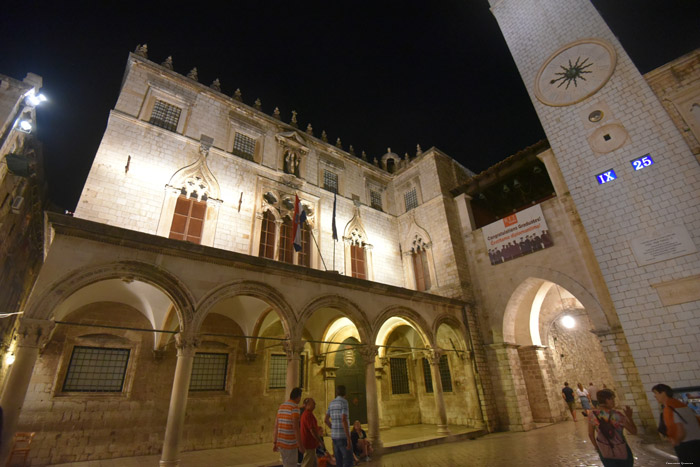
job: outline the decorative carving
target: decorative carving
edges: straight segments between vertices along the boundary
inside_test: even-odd
[[[361,157],[363,161],[367,161],[368,160],[366,152],[363,150],[361,153]]]
[[[194,356],[197,348],[200,344],[200,339],[193,336],[187,335],[183,335],[181,332],[175,335],[176,346],[178,357],[183,356]]]
[[[275,107],[274,111],[273,112],[273,117],[279,120],[281,118],[280,115],[280,111],[278,107]]]
[[[342,149],[342,144],[341,139],[342,138],[338,137],[335,144],[336,147]]]
[[[144,45],[139,44],[136,48],[134,53],[137,55],[147,59],[148,57],[147,58],[148,51],[147,44],[142,44]]]
[[[300,159],[299,155],[295,152],[291,151],[286,151],[284,158],[284,172],[288,174],[292,174],[298,177],[299,175],[299,171]]]
[[[198,81],[198,72],[196,67],[195,67],[187,74],[187,78],[191,79],[195,81]]]
[[[291,121],[290,123],[292,127],[298,128],[297,113],[297,112],[293,110],[291,113],[292,113]]]
[[[351,146],[350,144],[349,149],[349,153],[352,155],[356,155],[355,152],[355,150],[352,144]]]
[[[220,93],[221,89],[220,81],[217,77],[212,83],[210,86],[210,88],[214,89],[215,91],[219,91]]]
[[[260,98],[256,98],[254,105],[255,109],[260,110],[261,110],[261,102]]]
[[[170,70],[173,70],[173,61],[172,56],[168,56],[160,65]]]
[[[240,88],[237,88],[234,92],[233,97],[232,95],[233,99],[234,99],[238,101],[242,101],[242,94]]]
[[[286,341],[282,341],[282,346],[286,354],[288,361],[293,359],[296,355],[297,358],[302,351],[303,351],[304,347],[304,343],[300,341],[284,340]]]
[[[55,325],[53,321],[28,318],[20,318],[19,328],[17,332],[18,346],[25,347],[33,347],[41,349],[45,346]]]
[[[427,353],[427,358],[431,366],[438,366],[440,361],[440,359],[443,353],[444,352],[440,349],[432,348],[434,349],[430,349]]]
[[[370,365],[374,366],[375,358],[378,354],[378,346],[369,344],[367,345],[360,346],[356,348],[356,349],[360,354],[364,360],[366,365]]]
[[[313,136],[313,129],[311,123],[307,124],[306,133],[312,136]]]
[[[206,200],[210,198],[219,199],[220,194],[220,190],[218,182],[209,168],[206,161],[210,145],[214,142],[203,135],[200,141],[199,156],[197,160],[191,164],[180,169],[172,176],[165,189],[172,188],[184,193],[188,197],[196,197],[199,201]]]
[[[324,142],[328,142],[328,139],[327,134],[325,130],[323,130],[321,136],[322,141]]]
[[[420,156],[423,152],[421,147],[420,144],[417,144],[416,149],[416,156]]]

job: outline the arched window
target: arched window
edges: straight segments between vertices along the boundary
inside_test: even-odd
[[[412,252],[412,257],[416,286],[416,290],[421,291],[426,291],[431,288],[431,284],[427,254],[424,248],[418,248]]]
[[[275,217],[268,209],[263,215],[261,231],[260,242],[259,256],[265,258],[274,259],[275,237]]]
[[[198,201],[196,197],[192,197],[188,198],[185,194],[181,194],[177,199],[170,231],[169,238],[188,241],[200,245],[206,211],[206,200]]]
[[[292,230],[293,226],[292,220],[288,217],[285,217],[280,228],[279,251],[279,261],[285,262],[290,264],[294,264],[294,259],[293,240],[294,234]]]

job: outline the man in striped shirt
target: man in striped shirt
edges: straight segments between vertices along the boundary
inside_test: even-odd
[[[302,390],[297,387],[291,391],[289,400],[280,405],[277,414],[275,426],[274,441],[273,451],[280,452],[282,459],[283,467],[296,467],[298,452],[304,453],[306,451],[300,441],[299,407],[298,405],[301,399]]]
[[[341,385],[336,387],[336,398],[330,402],[328,410],[325,417],[325,424],[331,428],[331,436],[333,444],[334,453],[338,467],[352,467],[354,462],[352,451],[352,446],[349,428],[349,405],[345,398],[346,392],[345,386]]]

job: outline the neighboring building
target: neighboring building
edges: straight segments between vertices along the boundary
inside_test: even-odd
[[[42,86],[42,78],[30,72],[22,81],[0,74],[0,285],[0,313],[5,317],[0,320],[0,333],[3,357],[0,361],[0,385],[4,385],[9,359],[14,357],[15,343],[12,337],[16,330],[18,313],[22,310],[41,265],[43,242],[44,181],[40,145],[36,138],[36,99]]]
[[[161,465],[178,465],[179,451],[271,442],[276,408],[294,386],[301,386],[323,406],[332,400],[336,383],[348,386],[351,418],[367,423],[375,446],[381,448],[380,428],[421,423],[432,424],[444,435],[449,423],[481,431],[533,429],[535,423],[560,421],[567,415],[559,393],[562,381],[604,383],[619,390],[643,390],[608,288],[553,149],[543,140],[477,176],[435,148],[402,158],[390,151],[371,162],[297,127],[294,113],[290,123],[222,93],[217,83],[207,86],[173,71],[171,60],[156,65],[141,47],[129,57],[122,87],[73,218],[49,213],[44,263],[20,323],[17,360],[1,402],[6,418],[3,447],[16,429],[37,432],[31,462],[39,464],[161,453]],[[308,219],[299,232],[300,251],[293,250],[295,198]],[[647,425],[652,411],[643,398],[632,400]],[[562,326],[562,316],[572,315],[578,326],[571,331]],[[590,330],[615,329],[613,341]],[[339,243],[332,241],[334,211]]]

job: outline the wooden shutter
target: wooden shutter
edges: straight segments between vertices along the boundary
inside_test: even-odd
[[[177,200],[169,237],[175,239],[188,241],[193,243],[200,244],[206,212],[206,201],[199,201],[194,198],[188,198],[184,195],[180,195]]]
[[[351,245],[351,259],[352,277],[354,277],[362,279],[366,279],[365,254],[364,247],[357,245]]]

